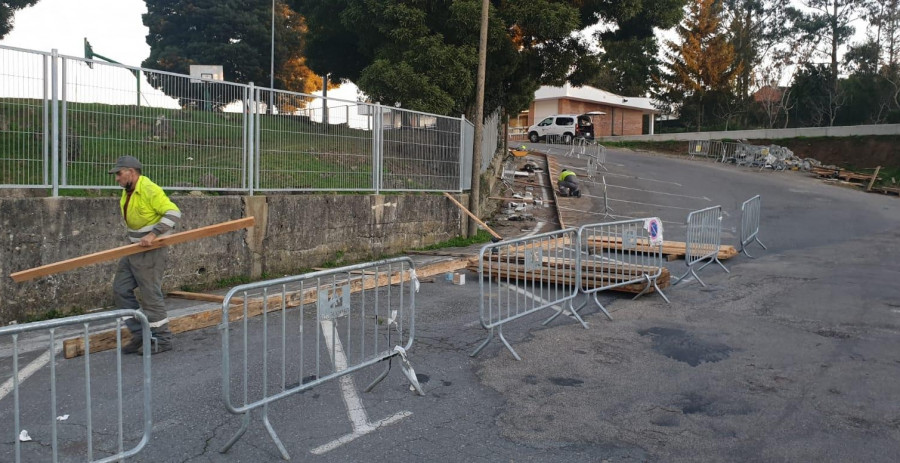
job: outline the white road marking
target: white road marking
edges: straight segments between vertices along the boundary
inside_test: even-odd
[[[409,411],[400,412],[389,417],[372,423],[368,422],[368,417],[351,376],[346,375],[339,378],[343,397],[348,411],[348,416],[351,422],[352,432],[337,439],[311,450],[312,454],[321,454],[325,453],[379,428],[379,427],[391,424],[411,415]],[[339,338],[332,335],[334,325],[332,320],[321,320],[321,325],[324,339],[336,371],[347,370],[347,358]]]
[[[676,206],[661,205],[659,204],[641,202],[624,200],[618,199],[611,199],[611,198],[607,200],[610,201],[620,202],[634,204],[645,205],[654,207],[675,209],[682,210],[692,211],[697,210],[694,208],[688,208]]]
[[[622,174],[618,174],[607,172],[603,174],[616,177],[629,178],[648,181],[670,184],[681,187],[683,186],[682,184],[675,182],[661,180],[645,178],[631,175]]]
[[[62,346],[62,342],[56,342],[54,345],[53,353],[47,351],[45,352],[23,368],[19,370],[18,378],[19,385],[45,365],[58,353],[61,351]],[[0,386],[0,401],[13,390],[13,378],[11,377]]]
[[[637,188],[627,187],[618,185],[606,184],[610,188],[616,188],[637,191],[645,192],[658,195],[664,195],[668,196],[681,197],[690,199],[694,199],[703,200],[711,202],[712,200],[709,198],[704,196],[700,197],[700,196],[683,195],[671,193],[650,190]],[[592,183],[596,183],[598,184],[602,182],[590,181],[585,180],[585,182]]]

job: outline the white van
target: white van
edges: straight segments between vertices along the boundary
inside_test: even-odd
[[[538,123],[529,127],[528,132],[529,139],[532,143],[536,143],[543,139],[549,142],[555,141],[567,144],[571,143],[575,138],[584,138],[590,140],[594,139],[594,133],[593,124],[590,116],[595,115],[601,115],[606,113],[598,111],[588,113],[579,115],[575,114],[563,114],[548,116]]]

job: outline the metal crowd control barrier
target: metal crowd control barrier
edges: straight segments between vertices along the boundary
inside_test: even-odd
[[[741,211],[742,209],[741,225],[741,247],[740,251],[748,257],[753,258],[746,250],[746,247],[754,242],[758,243],[763,249],[767,249],[765,245],[758,239],[760,218],[761,198],[759,194],[742,203]]]
[[[11,377],[0,387],[3,396],[11,389],[13,396],[13,419],[3,419],[6,427],[12,422],[12,433],[7,437],[12,437],[14,456],[0,455],[2,461],[67,461],[114,462],[136,455],[148,443],[152,427],[151,404],[151,361],[149,349],[143,351],[142,375],[132,383],[131,378],[125,378],[129,385],[123,388],[122,339],[123,318],[135,317],[142,325],[143,345],[150,346],[150,328],[146,317],[141,312],[130,310],[110,311],[4,327],[0,328],[0,339],[11,337],[10,355],[12,364],[9,368]],[[114,379],[105,369],[91,370],[90,337],[90,324],[115,319],[116,334],[115,375]],[[83,358],[83,386],[79,387],[76,380],[69,375],[78,373],[79,367],[74,364],[57,367],[56,356],[61,347],[57,329],[81,325],[85,354]],[[125,446],[123,389],[130,391],[141,389],[143,394],[143,433],[140,441],[126,451]],[[19,366],[20,357],[28,357],[39,349],[20,351],[22,346],[44,346],[48,347],[24,369]],[[33,440],[43,445],[30,445],[29,449],[41,454],[22,457],[22,442]],[[49,396],[45,386],[21,387],[21,382],[30,376],[30,383],[45,379],[49,387]],[[115,454],[98,458],[99,449],[116,448]],[[65,391],[63,395],[56,393],[60,377]],[[61,454],[78,448],[80,455]],[[95,416],[94,411],[115,411],[115,415],[100,413]],[[83,429],[87,439],[80,441],[77,436]],[[44,364],[48,365],[49,373],[41,371]],[[94,443],[98,437],[102,444],[95,448]],[[20,341],[20,335],[34,334]],[[60,449],[60,437],[67,443]],[[115,391],[108,393],[107,386],[112,386]],[[60,416],[60,411],[66,411],[68,415]],[[109,429],[115,429],[114,442],[112,434]],[[83,398],[83,412],[79,410]]]
[[[668,299],[658,286],[658,281],[663,272],[664,262],[662,251],[662,230],[661,221],[656,217],[605,223],[600,223],[584,225],[578,229],[579,248],[585,253],[581,261],[581,276],[579,286],[581,292],[592,296],[594,301],[611,321],[612,317],[597,297],[600,292],[623,286],[645,284],[644,288],[633,298],[635,299],[646,293],[652,288],[669,304]],[[578,310],[585,306],[586,302]]]
[[[688,153],[691,159],[698,155],[703,156],[708,156],[710,151],[710,144],[708,140],[691,140],[688,144]]]
[[[697,271],[701,270],[711,263],[716,263],[724,269],[727,274],[731,272],[719,261],[718,254],[720,248],[722,215],[721,206],[714,206],[689,213],[687,219],[687,229],[685,261],[688,269],[682,276],[675,278],[674,285],[682,281],[689,274],[693,275],[705,288],[706,284],[697,276]],[[696,269],[697,263],[703,263],[700,267]]]
[[[249,428],[252,410],[261,408],[265,427],[285,460],[291,458],[269,422],[268,412],[269,404],[384,361],[387,366],[364,391],[369,391],[388,375],[393,357],[400,357],[402,371],[418,393],[424,395],[406,355],[414,340],[415,292],[418,284],[412,259],[402,257],[241,285],[229,290],[223,302],[223,322],[220,326],[222,343],[222,388],[225,405],[230,414],[243,414],[242,426],[220,452],[226,453]],[[359,425],[368,430],[378,427],[379,423],[354,423],[354,431]],[[232,330],[239,340],[232,345]],[[248,320],[255,315],[260,315],[256,321]]]
[[[586,328],[586,324],[572,307],[571,301],[578,295],[578,281],[581,277],[580,265],[581,257],[577,247],[577,231],[573,228],[485,245],[479,253],[479,269],[480,315],[481,326],[489,331],[488,337],[475,350],[470,356],[477,356],[493,339],[495,329],[503,343],[517,360],[522,360],[503,335],[503,327],[506,323],[551,307],[561,313],[564,309],[561,305],[567,303],[572,315]],[[543,322],[548,323],[554,319],[555,315]]]

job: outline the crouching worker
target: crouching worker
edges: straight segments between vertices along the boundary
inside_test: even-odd
[[[172,350],[172,334],[170,330],[161,286],[166,266],[167,248],[163,247],[123,257],[118,264],[113,283],[114,300],[117,308],[143,311],[148,320],[151,331],[151,353],[157,353]],[[169,234],[181,218],[181,212],[160,187],[141,174],[142,164],[134,156],[121,156],[109,174],[115,174],[115,180],[124,189],[120,201],[120,209],[126,226],[129,241],[145,247],[151,246],[157,238]],[[121,348],[123,353],[142,353],[143,343],[141,323],[130,317],[125,322],[131,333],[131,341]],[[140,288],[141,298],[140,304],[135,294],[135,288]]]
[[[581,195],[577,182],[575,173],[567,169],[563,169],[560,174],[558,184],[561,196],[567,196],[580,197]]]

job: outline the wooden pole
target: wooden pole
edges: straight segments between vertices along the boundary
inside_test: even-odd
[[[878,174],[880,170],[881,166],[877,166],[873,175],[867,186],[866,191],[871,191],[872,188],[874,183],[877,179]]]
[[[498,239],[503,239],[500,235],[495,232],[477,217],[464,206],[456,200],[453,196],[446,192],[443,194],[448,198],[455,204],[465,213],[471,218],[478,224],[487,231],[493,236]]]
[[[16,282],[21,282],[78,268],[97,263],[111,260],[130,255],[136,254],[163,247],[213,236],[253,226],[255,222],[254,216],[241,219],[230,221],[173,234],[156,239],[151,246],[144,247],[137,243],[66,260],[10,274],[11,278]]]

